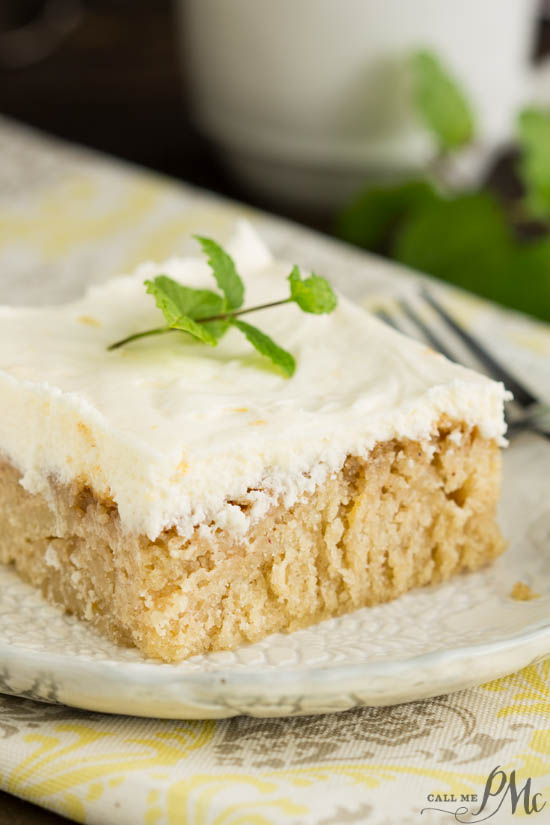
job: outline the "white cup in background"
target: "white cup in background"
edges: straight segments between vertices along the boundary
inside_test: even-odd
[[[423,169],[435,153],[434,143],[419,122],[411,105],[407,56],[421,48],[435,51],[461,82],[478,115],[480,143],[485,157],[511,134],[516,113],[527,96],[530,83],[530,63],[538,0],[180,0],[181,48],[198,126],[223,150],[223,156],[239,177],[260,193],[287,202],[325,206],[339,204],[365,181],[396,179]]]

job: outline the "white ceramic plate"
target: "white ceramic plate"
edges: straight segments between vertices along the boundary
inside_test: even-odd
[[[241,714],[281,716],[342,710],[364,704],[386,705],[453,691],[511,672],[550,652],[550,441],[525,435],[506,450],[501,523],[511,545],[502,558],[488,570],[455,579],[442,586],[412,592],[390,604],[364,610],[287,636],[279,634],[234,652],[197,657],[175,666],[143,660],[136,651],[115,647],[85,624],[52,607],[10,570],[0,565],[0,692],[101,711],[169,718],[223,717]],[[392,300],[394,293],[417,289],[414,274],[276,218],[255,213],[252,219],[276,255],[330,276],[332,282],[354,299]],[[128,237],[118,234],[72,246],[55,267],[42,261],[40,248],[21,251],[17,246],[2,253],[3,280],[0,301],[23,303],[55,302],[74,296],[83,284],[103,279],[119,266],[119,258],[138,230],[134,227]],[[520,316],[504,313],[469,296],[448,292],[445,296],[459,315],[532,389],[550,401],[550,331]],[[229,233],[238,210],[193,190],[168,188],[139,231],[151,220],[156,233],[159,221],[186,219],[189,232],[212,226]],[[50,155],[28,138],[32,145],[25,151],[25,141],[17,140],[18,153],[2,167],[19,176],[22,193],[54,171],[56,180],[72,168],[63,153]],[[100,211],[126,191],[128,173],[78,155],[78,174],[92,174]],[[509,595],[514,583],[522,579],[542,596],[531,602],[514,602]],[[42,158],[45,171],[40,173],[35,163]]]
[[[549,492],[550,444],[535,436],[522,436],[506,451],[501,516],[502,527],[510,542],[509,550],[491,567],[481,572],[458,577],[446,584],[413,592],[389,604],[362,610],[290,635],[279,634],[236,651],[195,657],[177,666],[145,661],[134,651],[115,647],[86,625],[47,604],[34,589],[22,583],[11,570],[0,566],[0,691],[99,711],[169,718],[206,718],[238,715],[279,716],[337,711],[361,705],[386,705],[454,691],[506,674],[550,653],[550,501]],[[521,603],[509,598],[512,585],[521,579],[542,595],[537,599]]]

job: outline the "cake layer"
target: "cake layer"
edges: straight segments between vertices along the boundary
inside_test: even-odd
[[[231,529],[205,530],[198,526],[186,540],[173,529],[163,531],[155,540],[127,531],[112,500],[102,500],[82,483],[53,484],[53,502],[22,489],[19,472],[7,462],[0,464],[0,561],[13,563],[20,574],[54,600],[120,642],[136,645],[144,654],[169,661],[262,638],[270,632],[297,629],[322,619],[393,598],[414,587],[443,580],[461,570],[475,570],[499,554],[504,546],[494,518],[499,489],[500,459],[498,444],[467,424],[441,420],[426,440],[394,439],[376,444],[367,456],[347,455],[342,467],[288,509],[281,498],[239,539]]]
[[[215,286],[205,259],[192,257],[141,266],[134,275],[116,278],[66,306],[39,308],[0,308],[0,454],[20,472],[23,488],[51,500],[59,486],[86,485],[97,499],[111,502],[125,531],[155,539],[169,529],[188,539],[199,526],[206,539],[221,530],[243,537],[276,506],[290,507],[341,471],[348,456],[366,459],[379,441],[410,439],[426,442],[442,414],[476,428],[485,439],[502,439],[504,387],[445,360],[439,355],[393,331],[342,297],[330,316],[305,315],[294,304],[263,311],[257,323],[296,356],[297,371],[289,380],[254,353],[237,330],[230,330],[217,348],[211,349],[180,333],[145,339],[111,353],[106,346],[128,334],[159,325],[162,319],[152,297],[144,292],[143,279],[164,273],[191,286]],[[290,265],[274,261],[248,225],[242,224],[229,248],[247,285],[246,306],[287,296]]]

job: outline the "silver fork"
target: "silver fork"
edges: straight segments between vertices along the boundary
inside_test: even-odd
[[[505,411],[509,438],[523,431],[532,431],[550,440],[550,405],[542,402],[528,388],[488,351],[486,347],[460,324],[449,312],[427,289],[423,288],[419,293],[420,298],[431,307],[446,329],[450,331],[456,336],[483,367],[486,374],[504,384],[514,397],[513,402],[507,402]],[[438,332],[421,317],[410,302],[402,298],[396,301],[403,315],[408,319],[432,347],[457,364],[462,362],[451,349],[446,339],[444,342]],[[384,309],[374,312],[379,318],[399,331],[405,332],[397,316]]]

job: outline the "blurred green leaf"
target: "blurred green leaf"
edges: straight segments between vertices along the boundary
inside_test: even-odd
[[[436,200],[437,196],[432,184],[424,180],[414,180],[393,186],[368,188],[357,196],[338,216],[336,230],[338,235],[344,240],[370,250],[379,250],[387,246],[391,236],[400,221],[410,213]]]
[[[550,113],[535,109],[527,109],[520,114],[518,125],[518,134],[522,156],[520,161],[519,168],[526,190],[525,204],[528,210],[534,217],[546,219],[550,219]]]
[[[504,206],[488,191],[471,191],[445,196],[427,180],[415,179],[396,185],[370,187],[357,196],[338,216],[337,232],[343,239],[367,249],[380,251],[410,267],[442,279],[502,304],[550,321],[550,234],[536,241],[520,240],[516,235]],[[474,138],[475,124],[473,112],[461,88],[434,54],[421,50],[411,58],[414,98],[419,113],[437,141],[441,152],[449,152],[465,146]],[[550,112],[527,108],[519,117],[518,132],[522,155],[520,169],[526,190],[525,206],[528,216],[550,221]]]
[[[542,320],[550,321],[550,238],[546,237],[541,240],[519,246],[511,264],[511,272],[515,286],[510,296],[509,305],[519,310],[532,315]]]
[[[477,291],[486,287],[487,291],[494,291],[492,280],[506,265],[514,245],[499,203],[488,193],[468,193],[449,198],[441,198],[430,206],[411,215],[396,237],[393,251],[396,258],[405,264]]]
[[[475,129],[475,119],[468,100],[457,82],[434,54],[428,51],[419,51],[411,57],[413,76],[413,96],[417,109],[425,124],[436,139],[441,151],[452,151],[463,147],[473,140]]]
[[[412,215],[397,234],[393,251],[394,257],[406,265],[449,282],[507,306],[532,314],[544,320],[550,320],[550,239],[528,244],[520,244],[512,235],[499,202],[488,192],[460,194],[450,199],[440,198],[438,202]]]

